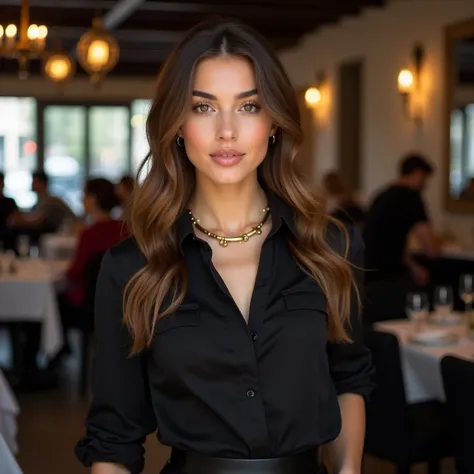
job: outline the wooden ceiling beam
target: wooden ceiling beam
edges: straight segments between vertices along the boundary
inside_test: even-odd
[[[101,9],[108,10],[114,7],[117,2],[114,0],[64,0],[60,2],[60,9],[85,9],[96,10],[96,9],[103,10]],[[55,9],[58,5],[58,0],[29,0],[30,8],[50,8]],[[20,7],[21,1],[19,0],[0,0],[0,6],[15,6]]]

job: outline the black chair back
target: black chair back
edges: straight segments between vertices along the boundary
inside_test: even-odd
[[[86,312],[86,316],[91,326],[91,330],[93,327],[94,313],[94,309],[96,290],[97,282],[100,269],[104,253],[97,253],[91,257],[89,261],[86,266],[85,275],[86,277],[84,305],[84,311]]]
[[[449,428],[451,436],[457,470],[458,474],[470,474],[474,473],[474,452],[472,451],[474,444],[474,363],[451,356],[447,356],[442,359],[441,364],[442,373],[447,402],[448,418]]]
[[[364,336],[365,343],[372,353],[373,362],[376,369],[375,381],[376,387],[367,405],[367,424],[365,450],[375,455],[395,462],[400,459],[400,454],[409,450],[409,421],[407,416],[405,390],[401,366],[399,342],[395,335],[388,333],[373,331],[367,331]]]

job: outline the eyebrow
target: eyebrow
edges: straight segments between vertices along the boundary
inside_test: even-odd
[[[209,93],[197,90],[193,90],[192,95],[195,97],[199,97],[211,100],[217,100],[217,96],[214,95]],[[258,92],[256,88],[237,94],[235,98],[238,100],[250,97],[257,94]]]

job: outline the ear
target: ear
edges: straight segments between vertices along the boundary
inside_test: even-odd
[[[277,132],[278,131],[278,127],[276,125],[272,125],[270,132],[270,136],[274,136]]]

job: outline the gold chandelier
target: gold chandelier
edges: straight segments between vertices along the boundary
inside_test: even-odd
[[[46,50],[46,39],[48,35],[48,28],[44,25],[30,24],[29,5],[28,0],[22,0],[21,7],[20,25],[10,24],[4,27],[0,23],[0,55],[12,59],[17,59],[19,64],[19,76],[22,80],[28,76],[28,61],[39,58],[43,60],[43,73],[48,79],[57,84],[62,84],[68,81],[75,74],[76,65],[71,56],[61,49],[59,40],[53,50]],[[99,85],[101,81],[112,68],[117,64],[120,52],[118,44],[114,37],[103,27],[100,19],[96,18],[93,22],[93,27],[81,37],[77,46],[77,55],[79,63],[89,74],[93,83]]]
[[[82,67],[90,74],[92,82],[98,86],[102,80],[107,74],[118,62],[120,51],[118,44],[114,37],[104,28],[100,19],[95,18],[91,29],[82,35],[77,45],[77,58]]]
[[[30,59],[42,57],[45,51],[46,39],[48,32],[47,26],[42,25],[30,24],[29,19],[29,9],[28,0],[22,0],[21,9],[21,15],[19,28],[14,24],[10,24],[4,27],[0,24],[0,55],[9,58],[17,59],[19,63],[20,78],[25,78],[28,74],[28,63]]]

